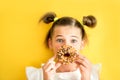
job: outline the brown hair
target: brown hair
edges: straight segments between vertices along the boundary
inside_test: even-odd
[[[71,17],[62,17],[54,21],[54,20],[56,16],[57,15],[53,12],[49,12],[45,14],[39,21],[39,22],[43,21],[44,23],[48,24],[52,22],[53,22],[52,26],[48,32],[47,37],[46,35],[45,43],[48,48],[48,42],[49,38],[52,38],[52,35],[55,27],[58,26],[68,26],[66,25],[77,27],[81,30],[82,38],[83,39],[87,39],[87,37],[84,27],[82,26],[85,25],[92,28],[95,27],[95,26],[97,22],[95,17],[91,15],[87,16],[84,16],[82,22],[83,20],[83,25],[78,21],[78,20]]]

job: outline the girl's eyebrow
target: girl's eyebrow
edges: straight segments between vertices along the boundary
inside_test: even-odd
[[[79,38],[80,37],[76,36],[72,35],[71,37]]]
[[[71,37],[79,38],[80,37],[76,36],[72,35]],[[58,35],[55,37],[63,37],[63,35]]]
[[[55,37],[62,37],[62,35],[58,35]]]

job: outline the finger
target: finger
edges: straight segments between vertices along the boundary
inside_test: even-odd
[[[55,66],[55,70],[61,66],[63,64],[59,63],[56,63]]]
[[[86,68],[82,65],[80,65],[80,68],[81,72],[87,71],[86,70]]]
[[[44,71],[47,72],[50,70],[51,66],[50,62],[49,64],[45,66]]]
[[[82,65],[81,64],[79,68],[81,72],[86,72],[87,73],[91,72],[91,67],[87,68]]]
[[[54,61],[56,57],[57,56],[54,56],[47,61]]]
[[[91,65],[91,62],[86,58],[84,58],[84,61],[89,65]]]
[[[82,59],[86,57],[81,54],[78,54],[78,58],[81,58]]]
[[[42,67],[47,68],[50,63],[54,62],[55,56],[53,56],[53,57],[49,59],[47,63]]]
[[[84,58],[80,59],[82,58],[76,60],[81,62],[82,61],[83,61],[87,63],[87,64],[91,64],[91,62],[86,58]]]
[[[80,59],[78,60],[76,60],[76,62],[79,66],[82,65],[87,68],[88,66],[89,68],[89,64],[85,61],[85,58],[84,60]]]
[[[84,61],[80,60],[76,60],[76,64],[77,62],[78,66],[83,65],[85,68],[87,65]]]
[[[55,63],[53,62],[51,63],[46,67],[45,71],[48,72],[54,69],[55,67]]]
[[[76,57],[76,60],[80,59],[86,62],[86,63],[91,64],[91,62],[84,56],[80,54],[79,54],[77,59]]]
[[[45,64],[44,64],[42,68],[45,69],[50,65],[50,61],[49,61]]]
[[[78,54],[76,58],[77,59],[75,60],[80,59],[82,60],[86,57],[80,54]]]

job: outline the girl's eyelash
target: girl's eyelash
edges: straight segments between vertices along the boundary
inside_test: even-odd
[[[75,42],[77,42],[77,40],[75,39],[70,40],[74,43]]]
[[[64,42],[64,39],[56,39],[56,42],[60,42],[58,43]],[[75,43],[79,40],[73,39],[69,40],[72,42],[70,43]]]
[[[55,41],[59,42],[63,42],[63,39],[58,39]]]

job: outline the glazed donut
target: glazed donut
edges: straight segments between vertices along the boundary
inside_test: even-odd
[[[61,46],[59,50],[57,52],[57,57],[56,55],[57,61],[58,61],[62,63],[62,64],[66,64],[73,63],[75,59],[77,56],[77,52],[72,46],[64,45],[65,46]]]

